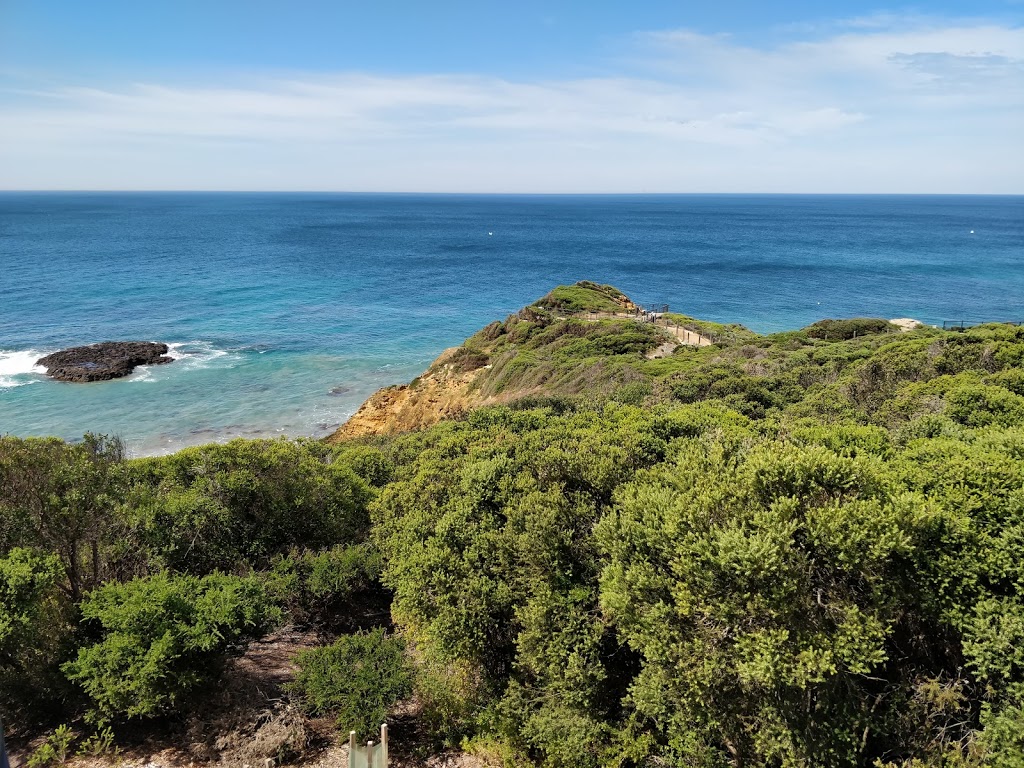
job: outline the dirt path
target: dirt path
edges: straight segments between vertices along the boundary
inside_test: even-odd
[[[702,347],[714,344],[708,337],[692,331],[665,320],[655,320],[655,324],[664,329],[676,337],[681,345],[694,346]]]
[[[315,632],[286,627],[248,645],[243,654],[229,661],[219,686],[181,722],[137,728],[136,732],[118,734],[123,737],[119,754],[70,758],[66,768],[313,768],[345,768],[348,764],[348,742],[331,717],[307,718],[290,699],[286,685],[296,677],[295,656],[303,650],[322,645],[326,639]],[[423,727],[419,705],[407,703],[392,714],[389,725],[392,741],[391,768],[490,768],[498,764],[475,755],[456,752],[419,756]],[[26,768],[27,754],[13,755],[12,768]]]

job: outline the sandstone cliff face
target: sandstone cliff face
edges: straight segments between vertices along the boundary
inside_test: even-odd
[[[461,348],[446,349],[432,364],[427,372],[410,383],[383,388],[370,397],[347,422],[328,438],[328,442],[336,442],[351,438],[377,434],[393,434],[427,427],[444,419],[456,417],[468,410],[485,404],[489,401],[472,392],[472,385],[487,367],[465,371],[452,360]]]
[[[510,316],[503,322],[495,321],[467,340],[465,345],[445,350],[423,375],[408,384],[387,387],[375,393],[326,441],[337,442],[353,438],[400,433],[424,428],[482,406],[507,403],[524,396],[577,395],[583,390],[599,392],[598,380],[608,377],[599,364],[586,368],[595,356],[613,354],[611,348],[598,347],[581,354],[579,365],[560,351],[582,338],[606,334],[599,324],[610,321],[622,324],[611,332],[636,332],[637,305],[616,289],[584,281],[571,286],[560,286],[539,301]],[[637,357],[664,344],[670,338],[651,325],[638,326],[652,338],[638,342]],[[567,318],[576,324],[566,328]]]

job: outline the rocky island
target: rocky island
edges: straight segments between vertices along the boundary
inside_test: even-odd
[[[173,358],[166,356],[168,345],[156,342],[122,341],[118,342],[105,342],[84,346],[74,347],[51,354],[39,359],[36,364],[47,368],[47,375],[57,380],[80,383],[109,380],[130,375],[136,366],[171,363]]]

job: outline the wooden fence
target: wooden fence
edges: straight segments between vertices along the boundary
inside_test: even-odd
[[[985,321],[975,321],[959,320],[957,321],[943,321],[942,328],[946,330],[962,331],[974,326],[986,324],[1004,324],[1017,326],[1024,325],[1021,321],[1004,321],[1006,320],[996,321],[991,320]]]

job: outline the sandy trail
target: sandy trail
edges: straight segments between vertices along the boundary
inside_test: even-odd
[[[690,330],[666,319],[659,314],[647,315],[647,320],[643,315],[627,312],[591,312],[581,316],[587,321],[594,322],[603,319],[630,319],[639,323],[646,322],[651,322],[674,337],[676,341],[668,341],[658,347],[647,354],[648,359],[655,359],[669,356],[678,346],[693,346],[698,347],[709,346],[714,343],[706,336]]]

